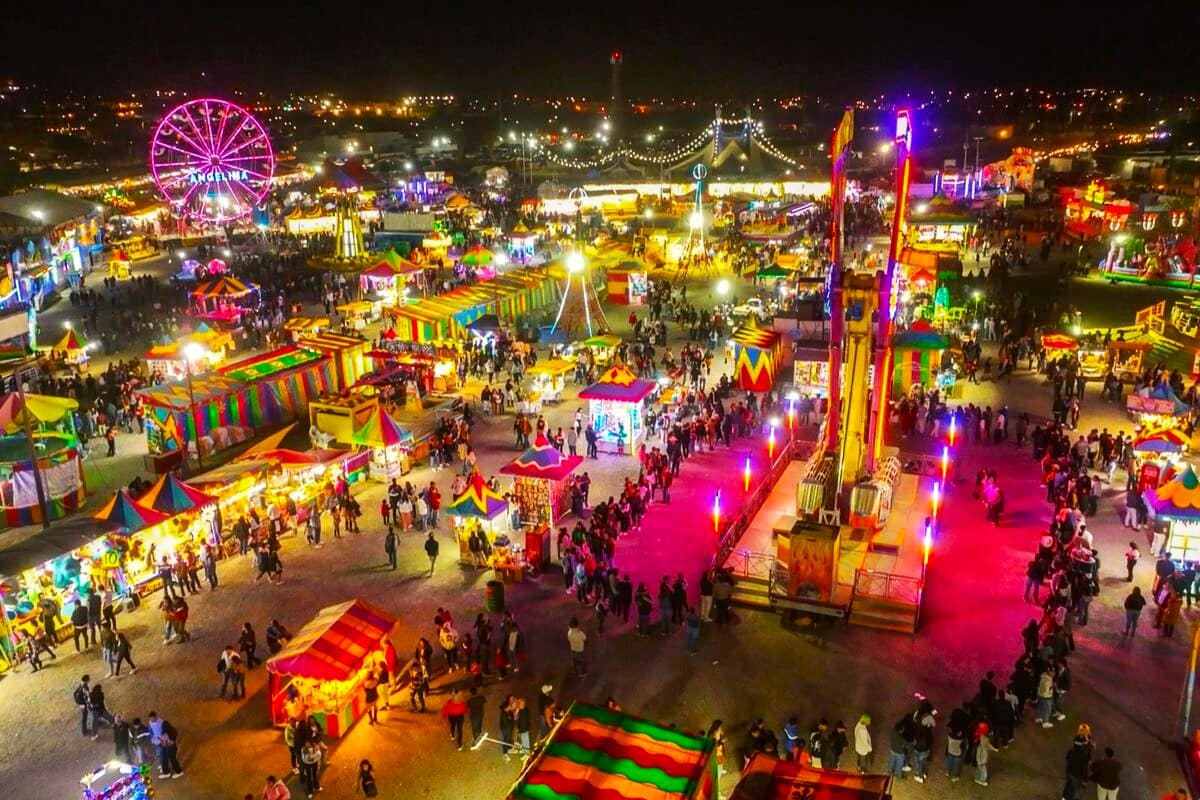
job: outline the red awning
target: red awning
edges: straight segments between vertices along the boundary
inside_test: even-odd
[[[278,675],[327,680],[346,680],[361,668],[366,658],[392,631],[397,621],[396,617],[364,601],[354,600],[323,609],[297,633],[284,649],[267,661],[267,670]]]

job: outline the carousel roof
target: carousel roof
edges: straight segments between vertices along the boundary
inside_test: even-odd
[[[414,440],[413,434],[402,426],[381,408],[377,408],[364,425],[353,433],[352,440],[355,444],[360,444],[375,447],[388,447],[398,445],[411,445]]]
[[[245,296],[253,291],[256,287],[252,284],[245,283],[231,276],[225,275],[200,285],[192,292],[192,296],[198,298],[229,298]]]
[[[469,266],[481,266],[491,263],[493,259],[493,255],[491,251],[481,245],[477,244],[467,249],[462,257],[461,262]]]
[[[139,505],[151,508],[157,511],[173,515],[205,506],[215,502],[215,498],[189,486],[169,472],[160,478],[138,501]]]
[[[92,515],[94,519],[106,523],[112,531],[129,535],[154,526],[169,519],[172,515],[143,505],[134,500],[126,491],[120,490],[96,513]]]
[[[1200,479],[1190,465],[1186,465],[1174,479],[1154,490],[1146,492],[1145,499],[1158,517],[1177,520],[1200,520]]]
[[[652,381],[639,379],[624,364],[618,364],[609,368],[597,382],[580,392],[579,397],[585,399],[613,400],[624,402],[638,402],[654,391],[656,384]]]
[[[760,269],[755,272],[755,277],[761,279],[783,279],[787,278],[791,275],[791,271],[781,266],[777,262]]]
[[[501,496],[490,488],[484,481],[481,474],[475,469],[464,492],[452,500],[447,509],[448,514],[457,516],[491,520],[505,512],[509,504]]]
[[[59,350],[84,350],[89,343],[73,329],[68,329],[64,335],[52,349]]]
[[[556,449],[547,439],[544,434],[539,433],[533,445],[500,470],[502,474],[520,477],[537,478],[557,481],[565,478],[583,462],[583,457],[577,455],[565,456]]]

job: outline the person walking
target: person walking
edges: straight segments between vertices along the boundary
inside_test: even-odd
[[[247,667],[251,669],[262,662],[256,655],[257,641],[256,634],[250,622],[245,622],[242,630],[239,636],[238,645],[239,649],[242,653]]]
[[[439,552],[440,546],[434,537],[434,533],[430,531],[424,546],[430,563],[430,567],[428,577],[432,577]]]
[[[1097,800],[1116,800],[1120,785],[1121,763],[1115,757],[1114,749],[1107,746],[1104,750],[1104,758],[1096,760],[1091,767],[1090,778],[1097,784]]]
[[[73,699],[80,713],[81,725],[81,734],[85,736],[90,736],[92,732],[89,726],[89,712],[88,705],[91,691],[90,680],[90,675],[84,674],[73,691]]]
[[[384,549],[390,569],[394,571],[397,569],[397,536],[393,527],[389,525],[387,529],[387,533],[384,540]]]
[[[1065,778],[1061,796],[1063,800],[1077,800],[1080,792],[1084,787],[1090,773],[1091,761],[1091,746],[1087,739],[1081,735],[1076,735],[1073,740],[1072,745],[1065,755]]]
[[[1127,573],[1126,582],[1132,582],[1134,569],[1140,558],[1140,551],[1135,541],[1129,541],[1129,547],[1125,553],[1126,567]]]
[[[115,676],[119,677],[122,663],[127,663],[130,668],[130,675],[135,674],[137,669],[131,658],[132,644],[123,632],[118,632],[116,635],[115,656],[113,668]]]
[[[157,716],[156,712],[151,711],[149,717],[149,726],[151,734],[151,743],[155,745],[159,754],[160,768],[159,779],[182,777],[184,773],[178,758],[178,732],[170,722]]]
[[[310,737],[301,748],[301,777],[308,797],[312,798],[316,792],[322,791],[319,780],[319,772],[322,759],[328,747],[321,742]]]
[[[469,694],[466,701],[467,713],[470,724],[473,744],[477,743],[486,733],[484,729],[484,724],[486,705],[486,697],[478,692],[478,686],[470,686]]]
[[[856,724],[854,731],[854,744],[856,759],[856,765],[860,773],[864,774],[870,770],[873,745],[869,727],[871,723],[871,716],[863,713]]]
[[[1140,587],[1135,586],[1124,601],[1125,621],[1123,636],[1134,636],[1140,616],[1146,604],[1146,598],[1142,595]]]
[[[698,650],[698,644],[700,633],[700,617],[697,613],[695,608],[687,605],[685,617],[685,634],[686,648],[689,655],[694,655]]]
[[[468,706],[461,698],[461,693],[455,689],[450,699],[445,702],[441,710],[441,716],[447,720],[449,727],[450,739],[456,743],[459,751],[463,750],[463,734],[464,720],[468,710]]]
[[[582,677],[587,675],[584,652],[587,636],[582,630],[577,617],[572,617],[569,623],[567,638],[570,653],[572,674]]]
[[[373,726],[378,723],[379,681],[374,670],[369,670],[363,681],[364,697],[364,703],[366,707],[369,725]]]
[[[262,800],[291,800],[290,792],[284,783],[278,779],[275,775],[267,775],[266,782],[262,795]]]
[[[992,744],[989,731],[986,725],[982,723],[978,741],[975,748],[975,761],[976,769],[975,782],[982,786],[988,786],[988,767],[991,752],[998,752],[998,748]]]
[[[73,629],[73,642],[77,653],[90,648],[92,641],[89,640],[88,623],[88,609],[83,603],[77,603],[71,613],[70,619]],[[83,641],[83,648],[80,647],[80,641],[81,637]]]
[[[946,760],[947,776],[951,782],[959,782],[963,759],[965,752],[965,742],[962,733],[956,728],[952,726],[948,731],[946,745]]]

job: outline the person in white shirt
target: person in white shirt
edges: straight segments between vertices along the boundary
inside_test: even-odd
[[[570,621],[567,636],[570,651],[572,672],[579,677],[587,674],[584,658],[584,653],[587,636],[582,630],[577,618],[573,617]]]
[[[854,731],[854,744],[857,767],[860,773],[865,773],[870,769],[873,746],[869,726],[872,718],[867,714],[863,714],[856,725]]]

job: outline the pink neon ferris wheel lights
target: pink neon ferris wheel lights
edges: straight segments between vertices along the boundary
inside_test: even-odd
[[[240,106],[221,99],[203,98],[185,102],[167,112],[158,123],[151,141],[149,162],[153,180],[175,214],[201,225],[220,225],[248,216],[269,191],[275,168],[275,159],[267,130],[254,116]]]

